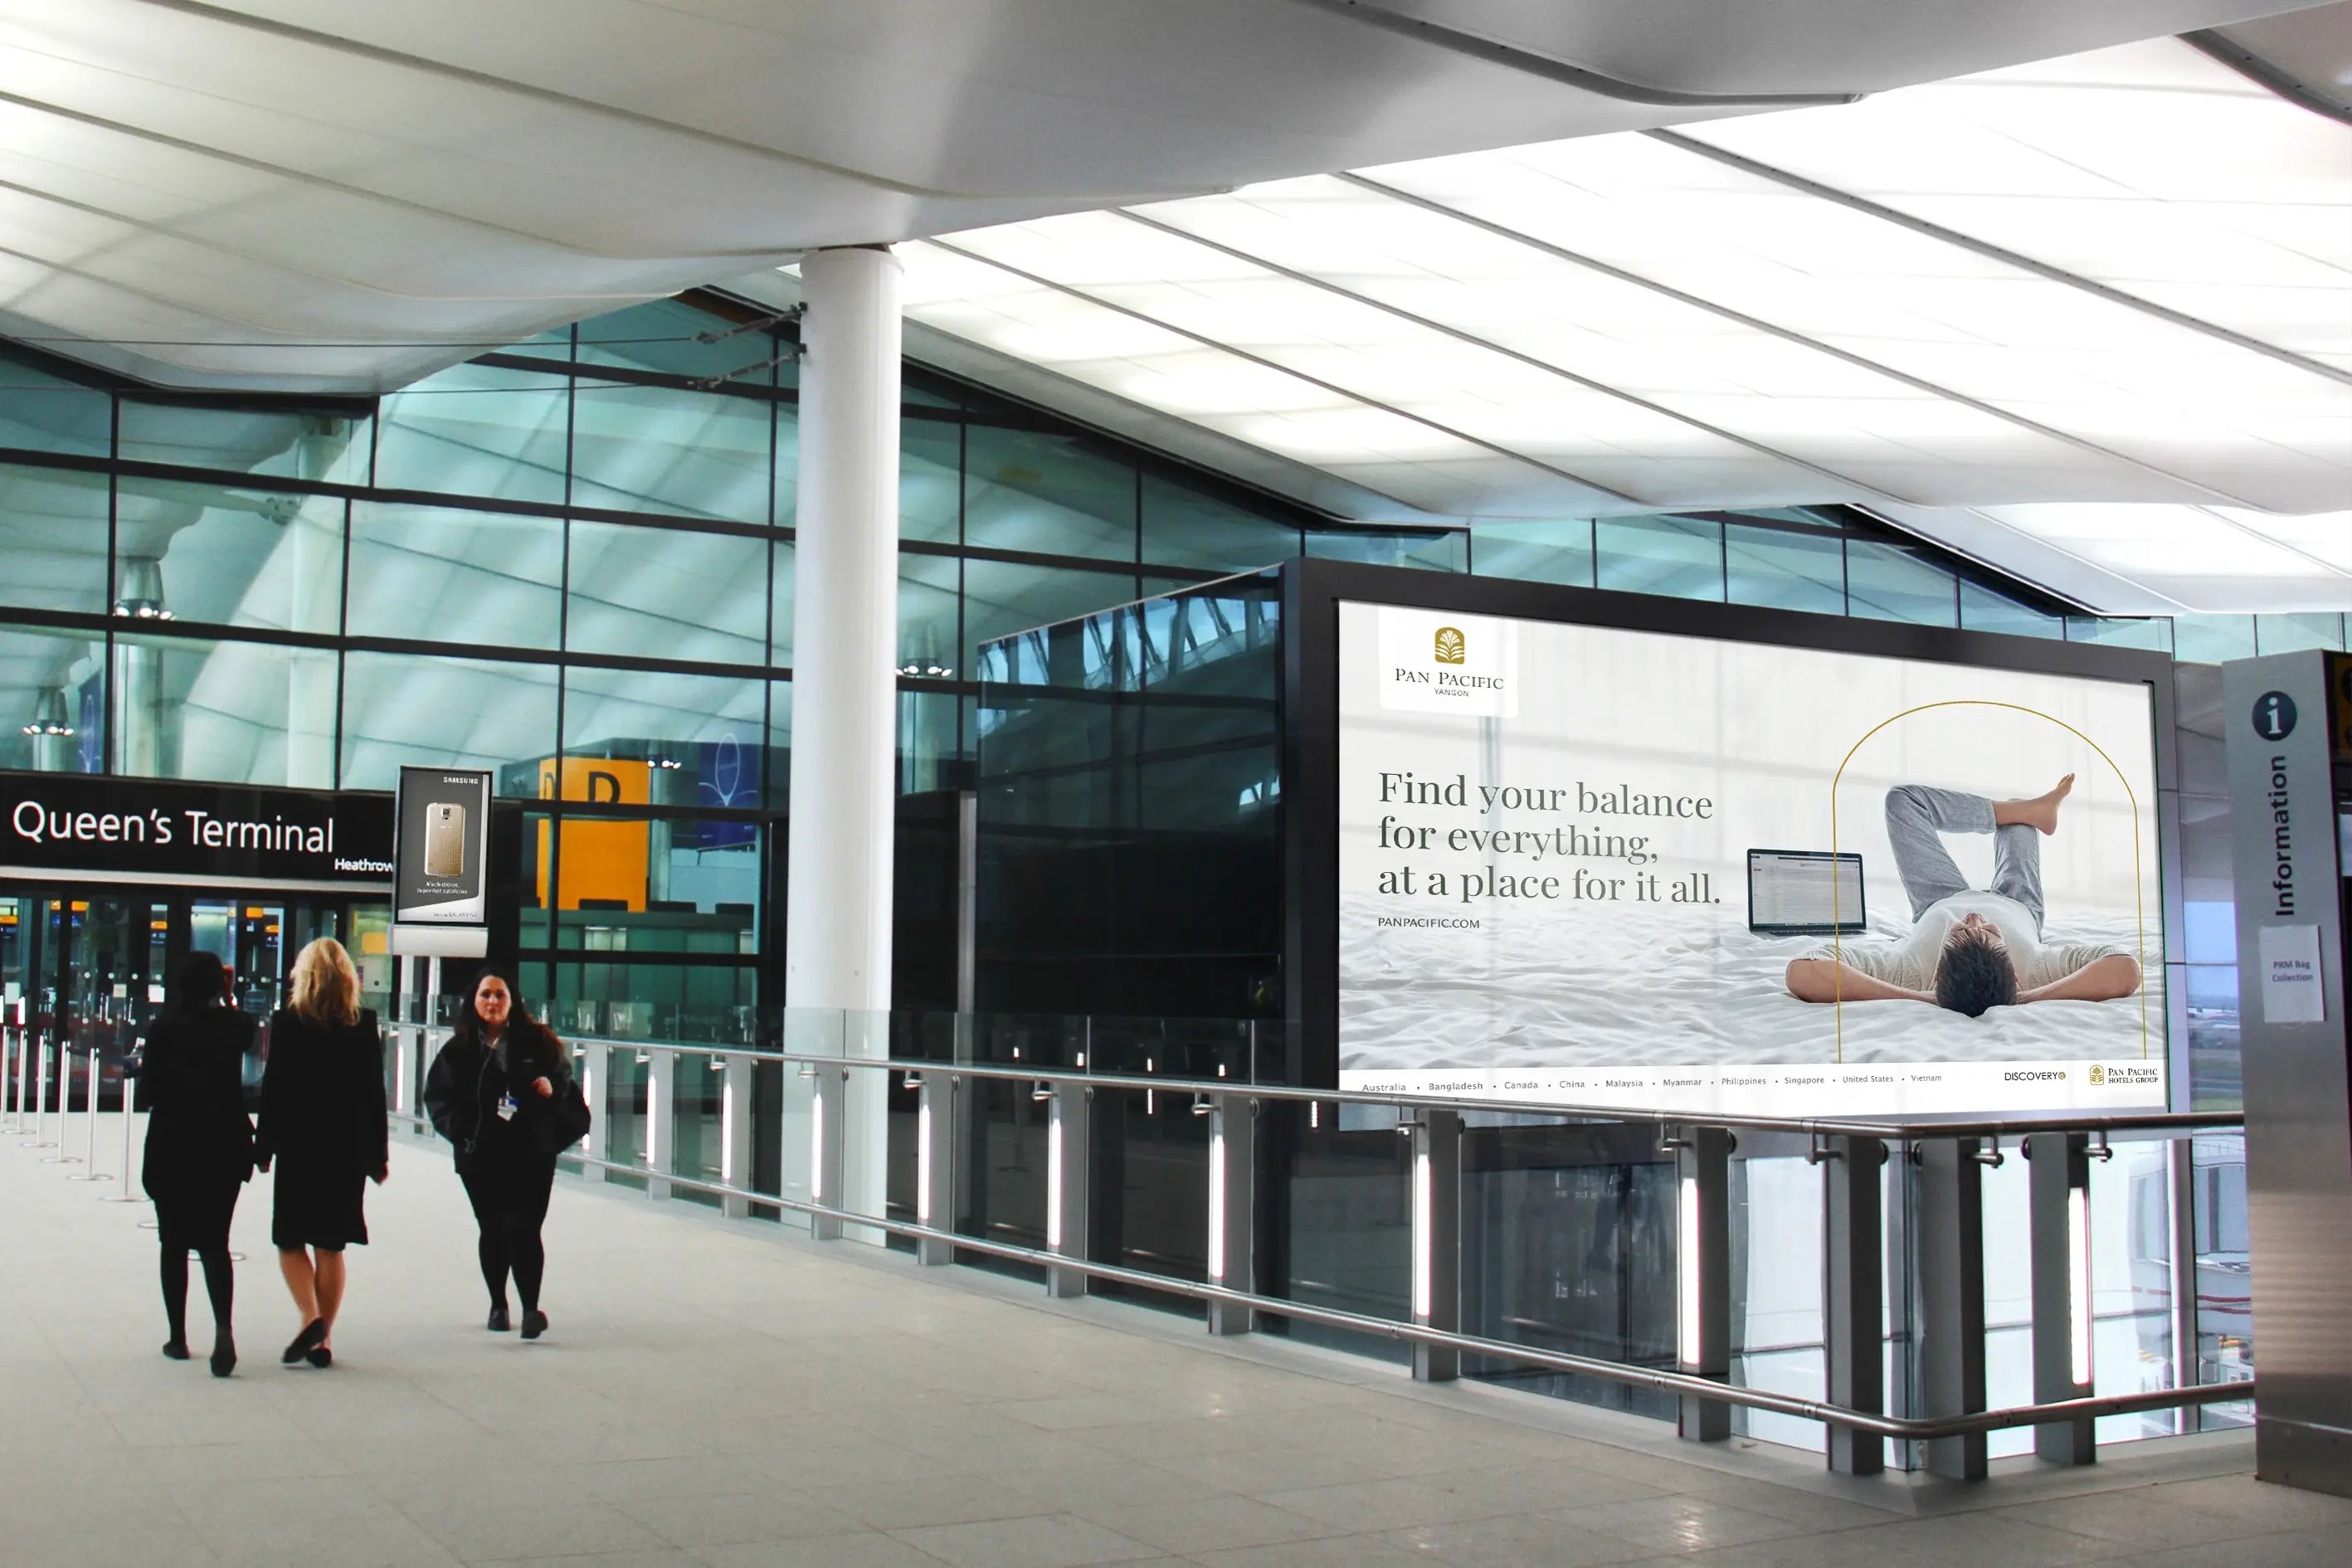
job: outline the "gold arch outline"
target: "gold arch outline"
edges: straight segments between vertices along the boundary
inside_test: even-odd
[[[2145,905],[2140,830],[2140,805],[2126,775],[2105,749],[2078,729],[2045,712],[2021,704],[1983,699],[1960,699],[1923,704],[1900,711],[1870,729],[1851,746],[1832,777],[1830,810],[1832,829],[1833,997],[1838,1065],[1843,1065],[1843,1005],[1842,879],[1833,873],[1838,848],[1838,790],[1846,768],[1859,750],[1881,731],[1904,719],[1921,712],[1951,706],[1986,706],[2011,710],[2042,719],[2078,737],[2105,762],[2126,791],[2132,808],[2136,927],[2136,957],[2142,972],[2138,994],[2144,1061],[2148,1059],[2147,1013],[2148,978],[2145,950]]]

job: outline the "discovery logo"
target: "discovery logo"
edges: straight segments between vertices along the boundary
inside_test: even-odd
[[[1396,606],[1378,606],[1377,673],[1381,707],[1392,710],[1489,717],[1515,717],[1517,707],[1517,634],[1511,622]]]
[[[2065,1080],[2069,1075],[2065,1069],[2015,1069],[2004,1071],[2002,1077],[2003,1082],[2043,1082]]]

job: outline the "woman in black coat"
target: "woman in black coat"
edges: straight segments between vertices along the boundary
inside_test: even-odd
[[[244,1108],[242,1062],[254,1039],[254,1020],[226,1004],[227,975],[221,959],[209,952],[194,952],[175,968],[170,1007],[151,1026],[136,1071],[150,1115],[144,1149],[142,1185],[154,1205],[160,1246],[162,1289],[170,1333],[163,1352],[173,1360],[186,1360],[185,1308],[191,1250],[200,1257],[215,1327],[209,1365],[215,1376],[227,1377],[236,1364],[232,1329],[234,1275],[228,1238],[235,1207],[253,1165],[253,1131]]]
[[[455,1146],[455,1163],[478,1221],[478,1256],[490,1301],[487,1328],[495,1332],[510,1328],[506,1285],[510,1273],[523,1310],[521,1337],[536,1340],[550,1325],[539,1304],[545,1259],[541,1237],[558,1154],[570,1141],[557,1123],[561,1110],[572,1097],[569,1056],[552,1033],[530,1016],[505,973],[485,967],[427,1077],[425,1099],[434,1127]]]
[[[388,1177],[388,1131],[383,1050],[375,1015],[359,1008],[357,971],[341,943],[324,937],[307,945],[298,956],[291,977],[289,1005],[273,1016],[257,1132],[257,1163],[265,1172],[277,1163],[272,1236],[286,1281],[302,1320],[301,1331],[281,1353],[282,1362],[331,1365],[331,1335],[345,1289],[344,1247],[368,1242],[362,1199],[367,1180],[382,1184]]]

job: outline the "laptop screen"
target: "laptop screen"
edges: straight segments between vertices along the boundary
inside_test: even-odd
[[[1791,850],[1752,849],[1748,850],[1749,929],[1766,934],[1855,934],[1866,929],[1861,856]]]

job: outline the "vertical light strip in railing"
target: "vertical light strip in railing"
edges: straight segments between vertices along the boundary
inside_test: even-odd
[[[1461,1331],[1461,1172],[1462,1116],[1456,1111],[1426,1108],[1400,1127],[1411,1138],[1412,1227],[1412,1314],[1416,1324],[1449,1332]],[[1412,1375],[1417,1382],[1451,1382],[1460,1375],[1460,1352],[1454,1348],[1416,1343],[1412,1349]]]
[[[1836,1138],[1819,1152],[1824,1184],[1823,1257],[1826,1393],[1830,1403],[1878,1415],[1885,1410],[1884,1321],[1885,1267],[1882,1247],[1882,1201],[1885,1144],[1873,1138]],[[1880,1475],[1885,1465],[1885,1439],[1834,1424],[1827,1427],[1827,1467],[1833,1472],[1860,1476]]]
[[[1212,1109],[1208,1176],[1208,1281],[1235,1290],[1254,1291],[1254,1184],[1256,1100],[1237,1096],[1220,1095]],[[1245,1304],[1211,1300],[1206,1311],[1208,1331],[1221,1336],[1245,1333],[1255,1327],[1255,1312]]]
[[[1934,1138],[1918,1144],[1919,1173],[1916,1237],[1919,1324],[1917,1391],[1920,1408],[1906,1414],[1932,1416],[1979,1412],[1987,1408],[1982,1208],[1982,1169],[2000,1157],[1997,1145],[1988,1152],[1978,1138]],[[1988,1442],[1981,1433],[1931,1440],[1927,1445],[1927,1469],[1948,1479],[1979,1479],[1987,1475]]]
[[[954,1135],[958,1123],[960,1080],[950,1074],[936,1069],[924,1071],[918,1079],[916,1207],[919,1223],[945,1229],[952,1228],[955,1219],[952,1202],[953,1174],[955,1167]],[[925,1237],[917,1241],[918,1262],[925,1266],[944,1266],[955,1261],[952,1243]]]
[[[755,1073],[752,1058],[736,1053],[714,1058],[721,1074],[720,1106],[721,1182],[730,1187],[751,1187],[756,1123]],[[721,1197],[721,1214],[730,1218],[749,1218],[751,1205],[749,1199],[730,1194]]]
[[[1683,1373],[1728,1382],[1730,1368],[1729,1132],[1718,1128],[1686,1129],[1675,1151],[1679,1219],[1677,1254],[1678,1363]],[[1690,1441],[1723,1441],[1730,1436],[1730,1406],[1685,1394],[1678,1402],[1678,1435]]]
[[[843,1068],[813,1066],[803,1068],[811,1084],[810,1132],[810,1195],[814,1203],[839,1207],[844,1205],[846,1164],[842,1146],[845,1131],[846,1070]],[[843,1234],[843,1220],[833,1215],[812,1215],[811,1235],[816,1240],[840,1239]]]
[[[2089,1150],[2085,1134],[2055,1131],[2029,1134],[2022,1142],[2029,1163],[2028,1203],[2033,1402],[2039,1404],[2091,1396],[2094,1383],[2093,1307],[2090,1290],[2088,1215]],[[2034,1447],[2040,1459],[2063,1464],[2086,1464],[2095,1461],[2095,1425],[2088,1418],[2036,1427]]]
[[[2195,1208],[2195,1138],[2190,1134],[2167,1143],[2167,1173],[2170,1303],[2171,1368],[2174,1386],[2186,1386],[2204,1381],[2199,1319]],[[2183,1405],[2175,1411],[2176,1433],[2184,1435],[2200,1429],[2201,1408]]]
[[[674,1119],[677,1091],[677,1052],[658,1047],[644,1052],[646,1085],[643,1163],[647,1172],[647,1194],[655,1198],[667,1198],[672,1194],[668,1160],[674,1156]]]
[[[1094,1089],[1079,1083],[1066,1081],[1055,1084],[1049,1106],[1047,1130],[1048,1163],[1046,1205],[1047,1250],[1057,1256],[1083,1262],[1090,1258],[1089,1190],[1091,1176],[1090,1112]],[[1062,1300],[1087,1295],[1089,1279],[1078,1269],[1048,1267],[1046,1283],[1049,1296]]]
[[[20,1134],[26,1130],[26,1076],[30,1060],[29,1031],[19,1023],[9,1026],[14,1049],[7,1054],[14,1064],[13,1087],[14,1107],[10,1121],[10,1130]],[[11,1005],[21,1009],[21,1001]]]
[[[607,1173],[600,1163],[612,1158],[608,1130],[608,1106],[598,1096],[609,1093],[611,1047],[601,1042],[592,1042],[578,1048],[580,1083],[583,1098],[591,1111],[583,1151],[587,1157],[582,1173],[588,1181],[603,1183]]]

